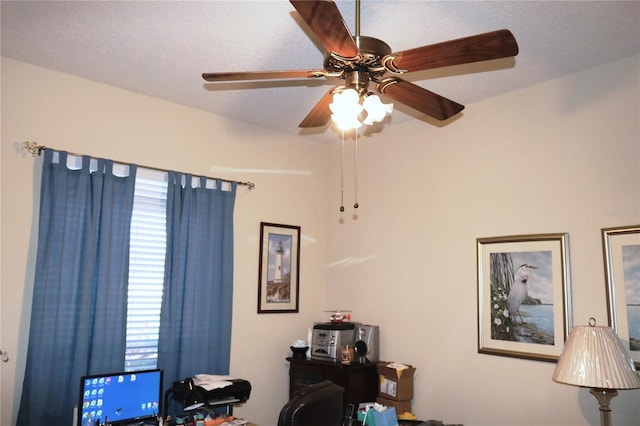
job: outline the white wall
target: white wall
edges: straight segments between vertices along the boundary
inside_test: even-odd
[[[274,423],[280,408],[288,398],[288,374],[285,358],[294,339],[306,337],[308,326],[318,319],[325,304],[327,222],[325,213],[327,146],[277,134],[212,115],[2,58],[2,113],[1,261],[2,303],[0,323],[3,349],[9,351],[12,362],[0,363],[3,390],[0,425],[7,426],[15,423],[24,372],[33,281],[41,161],[17,152],[15,145],[27,140],[54,148],[162,168],[254,182],[257,188],[250,192],[239,186],[235,210],[234,320],[232,334],[231,374],[249,379],[253,387],[250,402],[235,411],[265,426]],[[257,314],[258,242],[261,221],[302,226],[300,314]],[[238,169],[238,172],[220,172],[224,168]]]
[[[339,214],[339,143],[327,146],[254,128],[216,116],[9,60],[2,61],[1,252],[1,345],[12,354],[12,362],[2,365],[2,426],[15,422],[24,366],[33,275],[40,161],[16,152],[14,145],[29,139],[54,148],[164,168],[252,181],[258,186],[252,193],[239,188],[235,214],[236,249],[234,315],[231,373],[249,379],[254,387],[249,403],[235,411],[263,426],[272,426],[288,393],[287,347],[315,321],[324,321],[326,307],[353,308],[354,320],[381,325],[381,357],[416,365],[414,411],[421,417],[471,425],[598,425],[596,401],[587,391],[551,382],[552,363],[477,354],[475,241],[477,237],[569,231],[575,324],[584,324],[590,315],[607,323],[600,228],[640,223],[640,110],[638,56],[599,68],[468,106],[463,118],[443,128],[415,120],[360,140],[358,188],[359,209],[354,214],[349,175],[345,179],[345,214]],[[301,313],[256,315],[259,221],[302,225]],[[616,425],[631,425],[640,415],[640,391],[622,391],[612,404]],[[217,172],[222,168],[237,168],[237,173]],[[631,212],[626,215],[611,215],[611,211]]]
[[[552,382],[554,363],[477,354],[477,310],[476,239],[480,237],[569,232],[574,324],[585,324],[593,315],[601,326],[608,324],[600,230],[604,227],[640,224],[640,81],[637,55],[615,63],[467,106],[463,117],[442,129],[416,120],[392,132],[383,131],[373,138],[359,140],[359,208],[342,215],[330,208],[330,225],[328,299],[354,310],[354,319],[381,325],[381,358],[416,365],[414,410],[420,417],[467,425],[596,425],[600,423],[596,400],[585,390]],[[614,425],[637,425],[640,418],[640,390],[622,391],[612,404]],[[339,184],[339,153],[336,147],[332,163],[335,189]]]

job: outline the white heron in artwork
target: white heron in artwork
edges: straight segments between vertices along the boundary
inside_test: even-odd
[[[539,269],[535,266],[524,264],[517,269],[514,275],[514,279],[509,292],[507,300],[507,306],[509,314],[515,320],[516,315],[520,316],[521,323],[524,323],[521,314],[518,312],[520,307],[528,295],[528,287],[530,279],[530,269]]]

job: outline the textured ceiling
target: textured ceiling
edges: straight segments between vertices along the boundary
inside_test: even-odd
[[[202,72],[283,70],[322,68],[324,50],[287,0],[267,1],[1,1],[1,52],[3,56],[251,123],[316,140],[335,140],[335,133],[328,128],[300,130],[298,124],[326,91],[340,81],[332,79],[207,84],[201,77]],[[636,54],[640,51],[640,1],[388,1],[362,0],[360,34],[382,39],[397,51],[504,28],[512,30],[521,50],[517,57],[406,74],[403,78],[467,106],[476,101]],[[426,117],[397,104],[393,116],[384,126],[392,126],[410,119],[423,120],[425,126],[440,125]],[[355,1],[336,1],[348,27],[355,33]],[[473,114],[473,108],[468,107],[461,115]]]

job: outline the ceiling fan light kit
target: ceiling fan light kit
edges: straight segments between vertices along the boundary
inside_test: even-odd
[[[334,93],[333,97],[333,101],[329,106],[332,113],[331,117],[334,123],[342,130],[356,129],[362,126],[362,123],[358,119],[364,108],[360,101],[360,97],[357,91],[350,88],[345,90]]]
[[[386,116],[391,114],[393,110],[393,103],[386,104],[382,103],[380,97],[372,93],[370,93],[364,98],[363,103],[363,108],[367,111],[367,115],[362,124],[371,125],[375,122],[381,122]]]
[[[369,90],[369,82],[375,83],[375,91],[396,102],[403,104],[424,114],[442,121],[449,119],[464,109],[463,105],[421,87],[398,76],[406,73],[516,56],[518,52],[518,45],[512,33],[504,29],[397,52],[393,51],[383,40],[360,35],[360,0],[356,0],[356,34],[352,37],[334,1],[329,0],[289,0],[292,5],[326,49],[323,70],[288,70],[280,71],[203,73],[202,77],[208,82],[331,77],[344,80],[344,84],[333,87],[326,93],[299,124],[300,128],[323,127],[332,119],[341,126],[352,126],[346,128],[355,128],[381,121],[393,111],[393,104],[383,104],[377,96]],[[351,110],[341,103],[351,98]],[[360,120],[363,110],[367,113],[364,119]],[[338,112],[347,114],[346,118],[340,117]],[[378,107],[371,110],[372,103]],[[350,89],[352,92],[342,99]]]
[[[342,130],[358,129],[363,125],[372,125],[376,122],[381,122],[385,117],[393,111],[393,104],[383,104],[379,97],[371,92],[360,94],[356,89],[350,88],[333,93],[333,102],[329,105],[332,121]],[[361,114],[366,113],[365,117],[361,121]]]

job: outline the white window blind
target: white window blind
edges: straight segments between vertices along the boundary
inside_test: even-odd
[[[166,246],[166,211],[167,189],[167,173],[143,168],[139,168],[136,177],[131,229],[127,310],[125,369],[130,371],[157,368],[159,328],[163,286]]]

